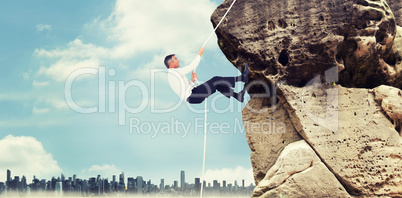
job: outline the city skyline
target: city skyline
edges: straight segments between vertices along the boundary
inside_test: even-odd
[[[189,183],[185,182],[185,170],[180,171],[180,187],[178,180],[174,180],[173,185],[165,184],[163,178],[160,179],[160,183],[154,183],[149,179],[147,182],[142,176],[130,177],[132,176],[125,177],[124,172],[120,173],[118,181],[115,174],[109,182],[109,177],[103,177],[100,175],[88,178],[88,180],[79,178],[75,173],[72,177],[67,177],[63,174],[56,178],[54,176],[49,180],[37,178],[34,175],[31,184],[25,176],[13,176],[11,170],[7,169],[7,178],[5,182],[0,181],[0,196],[13,192],[22,195],[29,195],[34,192],[44,193],[47,195],[52,195],[59,196],[65,194],[73,194],[79,196],[104,196],[112,194],[137,194],[142,195],[146,194],[159,195],[176,195],[197,196],[200,192],[201,187],[200,178],[194,178],[194,183]],[[204,193],[210,194],[221,195],[240,194],[251,195],[254,188],[253,184],[246,186],[243,178],[241,185],[238,185],[237,181],[228,184],[226,180],[220,181],[214,179],[212,184],[204,180]]]

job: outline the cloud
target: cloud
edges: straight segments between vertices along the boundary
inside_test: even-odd
[[[237,181],[238,185],[242,185],[242,181],[244,178],[245,182],[245,186],[249,186],[252,182],[254,186],[254,181],[252,168],[248,169],[245,168],[240,166],[237,166],[237,167],[233,169],[229,168],[217,169],[212,170],[210,169],[206,170],[205,175],[205,180],[208,184],[209,181],[212,185],[213,180],[217,180],[222,184],[223,179],[224,181],[225,179],[227,183],[231,183],[234,184],[234,181]]]
[[[0,140],[0,149],[1,153],[0,164],[0,181],[6,181],[6,170],[8,169],[12,172],[12,177],[16,176],[20,176],[20,179],[24,174],[29,182],[35,174],[38,178],[50,178],[53,176],[59,175],[62,171],[58,164],[58,162],[53,158],[52,154],[48,153],[43,147],[42,143],[37,140],[33,137],[23,136],[16,137],[11,135],[9,135]]]
[[[44,87],[49,85],[49,82],[46,81],[42,82],[34,80],[32,85],[34,86],[32,87]]]
[[[42,31],[50,31],[52,27],[51,25],[42,24],[38,24],[37,26],[36,24],[37,31],[41,32]]]
[[[217,6],[208,0],[189,1],[187,0],[172,0],[168,2],[165,0],[154,0],[150,1],[136,0],[117,0],[113,11],[106,20],[93,20],[92,24],[85,26],[100,29],[107,35],[105,39],[112,44],[111,47],[103,47],[98,44],[84,43],[81,39],[77,39],[60,48],[47,50],[43,49],[36,49],[34,54],[39,57],[55,59],[57,60],[48,66],[41,67],[37,74],[48,76],[52,78],[56,81],[64,81],[70,73],[80,68],[87,67],[96,67],[108,60],[119,61],[119,59],[127,59],[148,52],[160,54],[176,53],[185,59],[191,59],[196,53],[213,28],[210,22],[210,15]],[[163,58],[157,63],[163,67]],[[210,41],[211,47],[214,46]]]
[[[114,48],[113,57],[126,57],[138,52],[157,51],[161,49],[170,50],[188,50],[192,51],[198,49],[213,28],[210,22],[210,16],[216,7],[216,5],[208,0],[189,1],[185,0],[172,0],[168,2],[165,0],[144,1],[140,0],[117,0],[114,11],[107,21],[102,22],[106,27],[110,27],[111,34],[108,39],[116,40],[119,44]]]
[[[98,58],[106,56],[108,56],[109,50],[109,49],[97,46],[93,44],[87,44],[83,43],[83,41],[79,39],[75,39],[67,44],[66,49],[56,49],[48,51],[43,49],[36,49],[34,53],[38,56],[40,56],[50,58],[59,58],[64,60],[77,59],[77,60],[91,58],[91,57]]]
[[[105,178],[111,178],[112,175],[118,175],[122,173],[121,169],[112,164],[113,165],[106,164],[102,164],[104,165],[94,165],[89,168],[88,171],[82,171],[84,172],[88,172],[90,176],[96,175],[100,175]]]
[[[38,74],[44,74],[52,78],[53,78],[53,80],[61,82],[67,79],[69,75],[78,70],[78,69],[87,68],[98,68],[99,66],[99,60],[97,59],[91,59],[81,60],[71,59],[69,60],[61,59],[47,68],[45,67],[41,67],[38,72]]]
[[[42,114],[47,113],[51,110],[48,108],[38,108],[34,106],[32,111],[34,115],[35,114]]]

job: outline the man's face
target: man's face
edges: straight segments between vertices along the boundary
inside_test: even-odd
[[[169,65],[169,68],[176,68],[180,67],[179,61],[180,62],[175,55],[174,57],[173,55],[172,60]]]

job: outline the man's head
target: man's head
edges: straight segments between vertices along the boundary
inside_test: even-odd
[[[178,68],[180,66],[179,62],[180,62],[175,55],[176,54],[173,54],[166,56],[164,62],[165,66],[169,69],[170,68]]]

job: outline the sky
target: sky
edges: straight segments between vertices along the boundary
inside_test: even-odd
[[[35,174],[38,178],[49,179],[53,176],[58,177],[62,173],[68,177],[74,174],[83,179],[100,175],[106,179],[124,172],[126,177],[142,176],[157,185],[164,178],[166,184],[173,184],[174,180],[180,181],[180,170],[186,170],[186,182],[194,184],[194,177],[201,177],[203,144],[204,104],[190,105],[182,102],[169,86],[163,60],[166,55],[175,53],[183,66],[190,63],[196,56],[200,47],[213,29],[209,16],[223,0],[151,0],[147,1],[131,0],[77,0],[63,1],[43,0],[31,1],[16,0],[1,2],[0,11],[0,54],[0,143],[0,181],[6,181],[6,170],[10,169],[13,176],[26,176],[29,182]],[[249,99],[248,93],[243,104],[232,98],[228,99],[216,93],[209,98],[207,104],[208,113],[206,163],[205,181],[212,183],[213,179],[230,183],[244,179],[247,185],[253,182],[249,148],[242,123],[241,111]],[[225,76],[236,76],[241,73],[228,61],[220,50],[215,35],[208,43],[197,71],[198,79],[203,82],[216,75]],[[236,90],[242,89],[243,85],[238,83]]]

